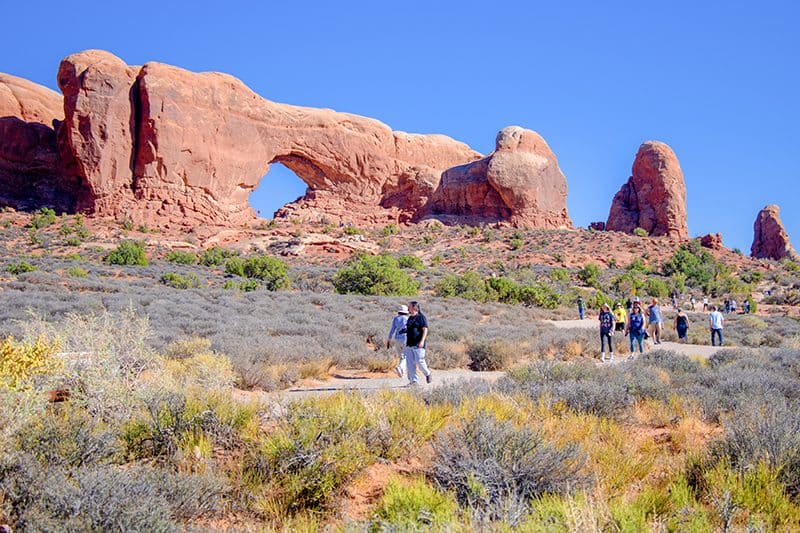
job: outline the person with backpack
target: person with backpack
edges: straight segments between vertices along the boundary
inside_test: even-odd
[[[585,303],[582,297],[583,296],[578,296],[577,303],[580,321],[584,319],[585,311]]]
[[[678,335],[679,342],[687,342],[688,338],[688,333],[689,321],[688,316],[680,307],[675,318],[675,328]]]
[[[432,378],[432,374],[427,365],[425,360],[426,348],[426,342],[428,334],[428,325],[426,317],[422,314],[419,302],[413,301],[408,306],[410,315],[407,321],[406,326],[407,331],[406,338],[406,348],[405,352],[406,358],[409,385],[414,387],[417,383],[417,365],[426,377],[426,383],[431,383]]]
[[[407,324],[409,311],[407,305],[401,305],[398,310],[396,315],[393,320],[391,325],[386,344],[387,349],[390,349],[393,345],[400,363],[394,368],[400,378],[404,376],[406,368],[406,360],[405,356]]]
[[[653,343],[657,345],[661,343],[662,324],[663,320],[658,300],[657,298],[653,298],[652,303],[648,308],[648,321],[651,331],[651,335],[653,338]]]
[[[643,344],[645,333],[645,318],[641,308],[640,302],[634,302],[633,305],[632,310],[628,318],[628,322],[625,334],[629,336],[630,344],[630,354],[629,359],[633,359],[635,352],[635,341],[638,345],[640,354],[644,352]]]
[[[603,303],[601,307],[601,311],[599,316],[601,348],[601,362],[605,363],[606,360],[605,346],[607,342],[610,356],[609,362],[614,363],[613,331],[615,320],[614,316],[611,312],[608,303]]]

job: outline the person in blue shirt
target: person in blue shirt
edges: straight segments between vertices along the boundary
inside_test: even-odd
[[[400,378],[404,376],[406,369],[406,364],[405,351],[406,345],[407,323],[409,311],[407,305],[401,305],[398,310],[396,315],[392,321],[391,328],[388,335],[386,346],[388,350],[394,345],[395,352],[399,358],[399,364],[394,368]]]
[[[640,302],[636,301],[633,304],[632,310],[628,318],[628,323],[625,334],[629,335],[630,345],[630,354],[629,359],[634,357],[635,351],[635,340],[638,344],[639,352],[643,354],[643,344],[645,332],[645,318],[642,311]]]
[[[652,303],[648,308],[648,323],[651,329],[651,335],[653,338],[653,343],[657,345],[661,343],[662,324],[663,320],[658,300],[657,298],[653,298]]]

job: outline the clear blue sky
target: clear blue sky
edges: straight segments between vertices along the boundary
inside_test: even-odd
[[[67,54],[89,48],[108,49],[132,65],[155,60],[198,71],[216,70],[234,74],[265,98],[293,104],[325,107],[374,117],[401,131],[448,134],[487,154],[499,129],[513,123],[542,133],[557,155],[569,185],[568,207],[576,226],[606,218],[613,195],[628,177],[638,145],[651,138],[670,143],[679,158],[687,183],[690,234],[722,231],[725,244],[749,252],[755,215],[766,203],[779,203],[789,233],[800,246],[800,10],[796,1],[682,1],[444,2],[408,0],[403,2],[204,1],[58,2],[3,2],[0,70],[54,87],[58,61]],[[252,200],[265,215],[303,192],[303,185],[287,171],[268,175]]]

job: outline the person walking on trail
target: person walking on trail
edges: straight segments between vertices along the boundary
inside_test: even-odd
[[[678,296],[676,292],[673,292],[671,295],[671,303],[673,308],[677,308],[678,306]]]
[[[627,313],[623,306],[621,302],[617,302],[615,308],[614,312],[615,322],[615,331],[624,332],[627,321]]]
[[[731,299],[730,303],[731,311],[734,314],[736,314],[737,310],[737,302],[735,299]]]
[[[709,315],[709,327],[711,335],[711,345],[716,347],[715,340],[715,336],[718,338],[719,346],[723,346],[723,333],[724,321],[725,319],[722,313],[718,310],[716,306],[711,306],[712,311]]]
[[[651,331],[650,335],[653,337],[653,343],[657,345],[661,343],[662,323],[663,319],[657,297],[653,299],[651,304],[648,308],[648,321]]]
[[[696,302],[696,300],[694,296],[690,296],[690,308],[693,312],[695,310]]]
[[[751,307],[749,298],[747,299],[745,299],[743,303],[743,313],[746,314],[750,314],[750,311]]]
[[[419,302],[411,301],[408,307],[410,315],[406,324],[406,348],[405,352],[409,385],[413,386],[417,384],[417,368],[418,366],[426,378],[426,383],[431,383],[432,378],[432,374],[427,365],[425,360],[426,346],[426,342],[428,334],[428,325],[426,317],[422,314]]]
[[[731,306],[730,301],[729,299],[725,299],[724,301],[725,315],[730,314]]]
[[[582,297],[580,295],[577,300],[577,303],[579,315],[580,320],[583,320],[585,315],[585,303]]]
[[[688,337],[688,333],[689,321],[688,316],[680,307],[675,318],[675,328],[677,332],[678,336],[679,342],[687,342]]]
[[[391,328],[389,332],[386,344],[387,350],[393,346],[399,360],[399,364],[394,368],[400,378],[404,376],[406,368],[406,360],[405,356],[407,324],[409,311],[407,305],[401,305],[398,310],[396,315],[392,321]]]
[[[631,312],[632,308],[632,301],[630,297],[627,298],[625,306],[626,310],[626,314],[628,314]]]
[[[605,363],[606,359],[605,344],[607,343],[610,356],[609,362],[614,363],[613,333],[615,318],[610,309],[609,304],[605,303],[601,307],[601,311],[599,315],[601,348],[601,362]]]
[[[635,352],[635,341],[638,345],[640,354],[644,352],[643,344],[645,332],[645,319],[641,309],[641,304],[638,302],[634,302],[633,305],[632,310],[629,316],[625,334],[629,336],[630,344],[630,354],[629,359],[633,359]]]
[[[704,296],[703,299],[703,312],[708,312],[709,310],[709,300],[707,296]]]

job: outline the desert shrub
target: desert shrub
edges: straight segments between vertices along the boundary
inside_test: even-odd
[[[399,233],[399,229],[397,225],[393,223],[388,223],[381,231],[381,235],[385,237],[387,237]]]
[[[238,290],[244,292],[252,292],[257,290],[259,286],[258,282],[255,280],[248,280],[250,279],[241,281],[227,280],[223,283],[223,289],[230,290]]]
[[[111,251],[104,257],[104,261],[109,264],[115,265],[136,266],[148,266],[149,262],[142,243],[130,240],[126,240],[119,243],[118,247]]]
[[[577,272],[578,277],[585,285],[600,289],[600,283],[598,277],[600,273],[600,267],[594,263],[589,263]]]
[[[624,295],[637,294],[645,287],[645,281],[637,271],[630,271],[615,277],[611,280],[611,288],[618,294]]]
[[[693,287],[699,288],[710,294],[716,294],[716,277],[725,272],[723,266],[715,260],[712,254],[700,246],[699,241],[694,240],[689,243],[681,245],[671,258],[662,265],[662,273],[667,276],[679,273],[684,275],[688,284]]]
[[[48,375],[58,370],[62,367],[61,361],[55,356],[60,346],[55,342],[50,342],[41,337],[31,342],[20,342],[8,337],[0,343],[0,389],[5,388],[13,390],[18,390],[31,386],[31,381],[40,376]]]
[[[417,256],[405,254],[407,255],[401,255],[397,258],[398,266],[401,268],[415,270],[424,270],[424,265],[421,259],[420,260]]]
[[[236,252],[216,246],[214,246],[203,251],[199,258],[199,263],[204,266],[212,267],[223,266],[228,259],[238,255]]]
[[[653,297],[661,298],[665,298],[669,296],[669,288],[664,280],[654,277],[649,277],[646,282],[645,289],[646,294]]]
[[[386,254],[377,256],[362,255],[354,258],[334,275],[333,284],[337,292],[341,294],[352,294],[406,296],[416,295],[418,291],[418,284],[403,270],[399,266],[397,260]]]
[[[267,256],[257,256],[244,259],[237,257],[232,257],[228,259],[225,265],[225,273],[248,278],[252,280],[260,280],[268,290],[273,291],[288,288],[290,285],[286,264],[279,259]],[[244,291],[248,287],[239,287]]]
[[[172,263],[186,265],[193,265],[197,263],[198,259],[197,255],[193,252],[189,252],[180,250],[172,250],[165,256],[165,260]]]
[[[434,451],[431,478],[443,489],[453,491],[460,505],[473,512],[479,520],[509,519],[507,512],[511,507],[527,509],[532,499],[545,494],[561,494],[579,488],[585,481],[580,472],[585,460],[584,455],[576,445],[569,445],[559,448],[544,439],[538,431],[529,427],[517,428],[510,422],[502,422],[487,413],[480,414],[446,430],[433,441]]]
[[[417,478],[410,481],[406,481],[398,477],[393,477],[389,481],[374,511],[374,520],[370,527],[370,531],[383,531],[393,528],[413,530],[445,527],[452,524],[456,517],[458,505],[450,494],[442,492],[431,486],[422,478]]]
[[[515,347],[507,342],[500,340],[482,340],[468,344],[467,349],[467,354],[470,360],[470,368],[475,371],[493,371],[506,369],[514,360],[516,353]]]
[[[189,386],[199,386],[204,390],[227,389],[232,387],[236,379],[236,374],[230,359],[222,355],[209,350],[205,350],[166,364],[166,368],[172,378],[178,384],[184,387]]]
[[[639,237],[646,237],[649,235],[647,231],[644,228],[638,227],[633,230],[633,234]]]
[[[519,301],[524,304],[530,306],[539,307],[547,309],[555,309],[562,303],[562,297],[556,290],[544,284],[533,284],[531,285],[524,285],[519,288]]]
[[[85,269],[78,266],[74,266],[67,270],[67,274],[71,277],[80,278],[84,278],[88,277],[89,272]]]
[[[35,229],[40,229],[52,225],[56,220],[56,214],[53,209],[44,207],[40,209],[37,213],[33,215],[28,225],[28,227]]]
[[[488,295],[485,282],[482,277],[476,272],[470,271],[460,275],[456,274],[447,274],[438,281],[434,288],[436,295],[442,297],[453,297],[457,296],[463,298],[476,301],[487,301]]]
[[[550,279],[554,281],[563,282],[569,281],[569,272],[566,268],[560,267],[555,267],[550,270],[549,275]]]
[[[172,272],[167,272],[161,276],[160,281],[161,283],[177,289],[183,289],[196,288],[200,287],[200,280],[196,273],[191,272],[184,274],[180,274]]]
[[[13,275],[18,275],[24,273],[32,272],[38,270],[38,268],[30,263],[24,260],[16,263],[10,263],[6,265],[5,270]]]

